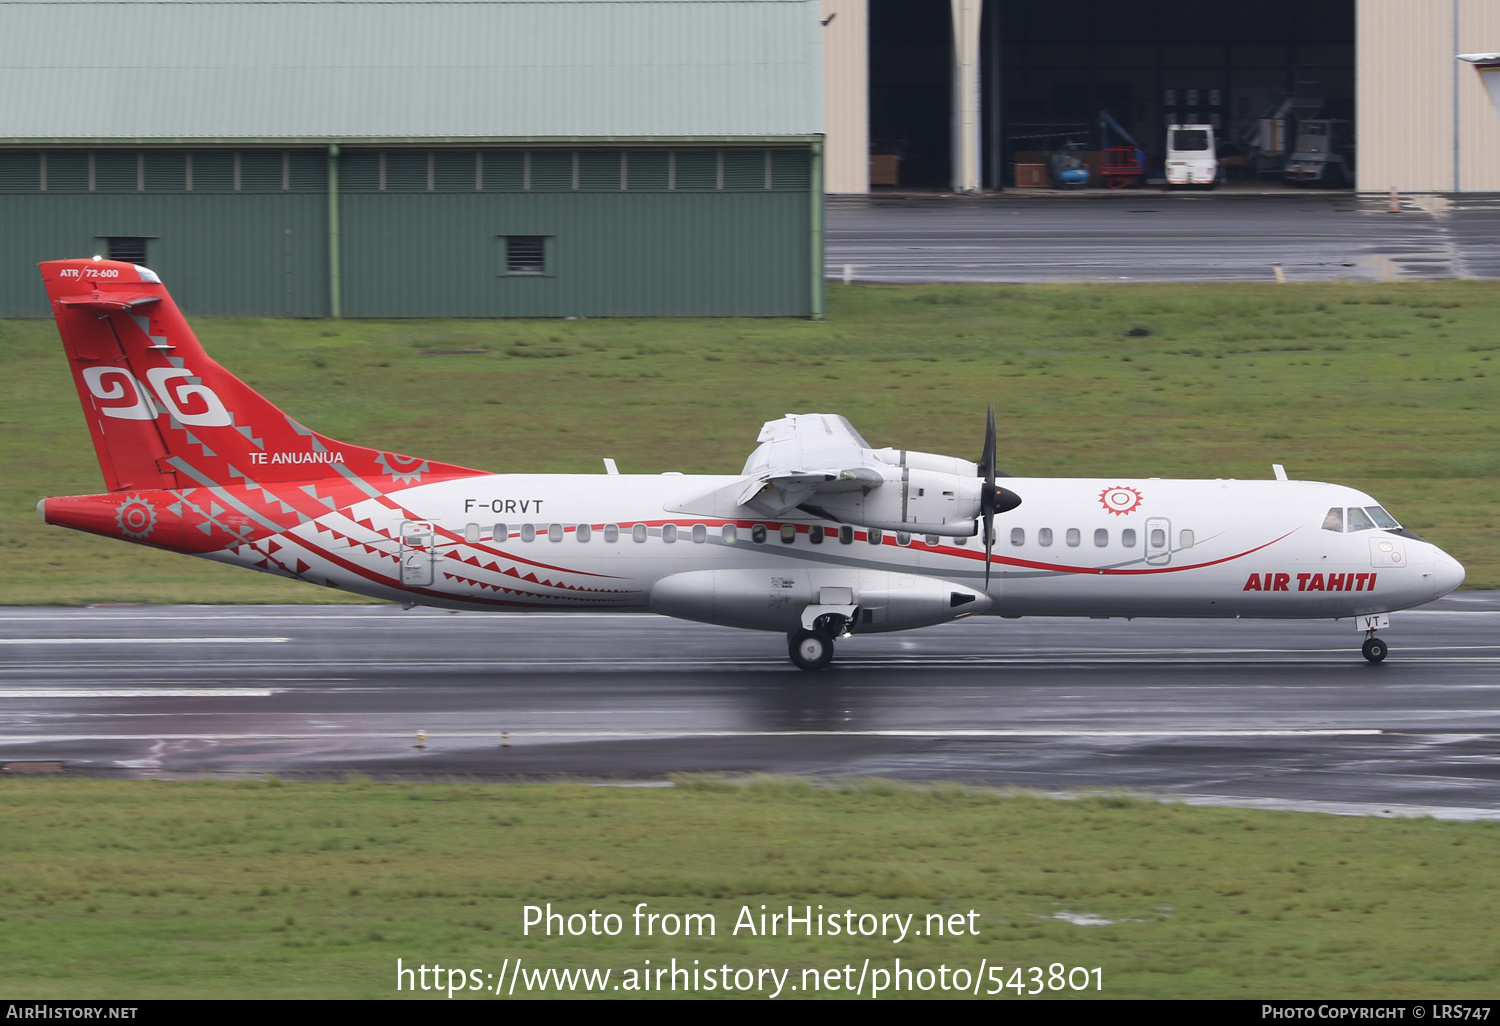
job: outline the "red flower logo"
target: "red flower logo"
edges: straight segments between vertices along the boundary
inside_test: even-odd
[[[1117,486],[1103,490],[1099,497],[1101,504],[1106,511],[1116,515],[1126,515],[1136,510],[1142,502],[1142,494],[1134,488],[1125,486]]]
[[[117,509],[116,520],[124,537],[135,539],[143,539],[151,533],[157,521],[155,508],[140,495],[130,495]]]

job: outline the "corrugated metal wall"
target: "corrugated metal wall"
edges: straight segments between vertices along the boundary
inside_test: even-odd
[[[1500,191],[1500,112],[1492,101],[1481,74],[1470,64],[1464,62],[1459,64],[1460,114],[1460,164],[1459,187],[1463,192]],[[1495,0],[1461,0],[1458,26],[1459,52],[1500,52],[1500,3]]]
[[[36,266],[42,260],[106,254],[107,236],[146,237],[148,259],[187,311],[200,314],[271,316],[326,316],[328,309],[327,268],[327,203],[324,195],[203,195],[54,194],[48,195],[0,195],[0,310],[3,317],[45,317],[50,311]]]
[[[352,194],[343,198],[344,310],[347,316],[393,317],[444,316],[507,317],[696,315],[709,316],[806,315],[811,312],[807,236],[809,198],[805,192],[667,194],[666,193],[531,193],[395,195]],[[506,274],[505,236],[539,236],[547,239],[547,271],[543,274]]]
[[[825,184],[827,193],[869,193],[869,151],[868,0],[821,0],[824,64],[824,88],[826,111],[826,161]]]
[[[340,157],[341,284],[344,316],[808,316],[822,278],[812,270],[811,160],[808,148],[683,148],[671,149],[351,149]],[[35,269],[40,260],[103,253],[109,236],[145,237],[148,260],[187,312],[213,315],[326,316],[329,312],[327,155],[317,150],[65,150],[0,152],[0,316],[46,316],[49,309]],[[542,274],[507,272],[506,237],[544,238],[547,264]]]
[[[823,132],[820,32],[817,0],[577,0],[570,2],[398,2],[351,0],[316,2],[159,2],[155,0],[7,0],[1,4],[0,139],[204,139],[561,137],[811,135]]]
[[[1475,69],[1454,59],[1457,53],[1500,49],[1500,4],[1493,0],[1360,0],[1357,17],[1357,76],[1359,145],[1358,188],[1364,191],[1398,190],[1423,192],[1500,191],[1500,120]]]

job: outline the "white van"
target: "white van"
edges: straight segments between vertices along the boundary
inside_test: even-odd
[[[1218,169],[1213,126],[1209,124],[1174,124],[1168,126],[1165,177],[1168,186],[1200,186],[1212,188],[1217,179]]]

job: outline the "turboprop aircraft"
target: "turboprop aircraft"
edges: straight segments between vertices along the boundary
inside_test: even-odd
[[[979,461],[870,445],[842,416],[793,413],[767,423],[741,473],[722,475],[623,475],[607,459],[605,475],[499,474],[334,441],[296,422],[207,356],[157,275],[142,266],[96,258],[42,262],[41,270],[107,487],[103,494],[42,499],[42,521],[393,601],[472,610],[634,610],[787,635],[791,660],[805,670],[827,666],[838,637],[928,626],[981,614],[1002,616],[1331,618],[1353,620],[1372,663],[1386,658],[1387,612],[1430,601],[1460,586],[1465,570],[1451,556],[1403,528],[1371,496],[1350,487],[1292,480],[1218,480],[998,478],[993,411]]]

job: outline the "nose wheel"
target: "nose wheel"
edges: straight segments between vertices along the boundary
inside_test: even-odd
[[[1388,646],[1383,640],[1371,633],[1364,642],[1362,646],[1362,655],[1371,663],[1378,663],[1384,660],[1388,653]]]
[[[804,629],[790,633],[788,637],[790,658],[795,665],[801,669],[810,671],[821,670],[831,662],[834,652],[833,638],[825,631]]]

